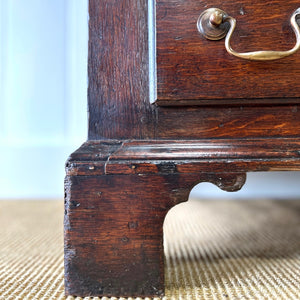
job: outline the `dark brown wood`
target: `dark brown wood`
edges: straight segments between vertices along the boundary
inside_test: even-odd
[[[189,139],[212,138],[240,138],[271,137],[300,137],[300,110],[299,106],[294,105],[292,106],[257,106],[249,107],[237,106],[233,107],[229,106],[225,107],[205,107],[201,108],[197,107],[185,108],[176,107],[160,108],[157,114],[156,138],[169,139]]]
[[[181,100],[193,100],[194,104],[203,100],[214,100],[211,104],[220,103],[226,104],[234,99],[240,99],[239,104],[252,103],[252,98],[257,99],[262,103],[274,103],[274,97],[278,102],[285,103],[298,99],[300,92],[300,76],[299,61],[300,53],[280,60],[268,62],[256,62],[239,59],[228,54],[224,45],[224,40],[218,41],[208,41],[200,35],[196,27],[197,20],[200,14],[209,7],[216,7],[222,9],[237,20],[237,25],[232,41],[232,48],[239,52],[244,52],[262,50],[278,50],[283,51],[291,49],[295,42],[295,36],[289,24],[290,16],[299,6],[299,1],[295,0],[288,1],[276,0],[266,4],[265,0],[232,0],[196,1],[192,0],[182,1],[176,1],[156,0],[157,60],[157,98],[163,101],[164,106],[171,102],[171,105],[180,104]]]
[[[163,222],[166,214],[171,207],[183,201],[187,201],[189,193],[193,186],[201,181],[210,182],[227,191],[238,191],[246,180],[245,171],[300,169],[300,139],[267,139],[244,140],[223,140],[171,141],[88,141],[70,157],[67,163],[65,222],[65,253],[66,293],[70,295],[91,296],[160,296],[164,293]]]
[[[102,141],[89,141],[85,143],[75,152],[70,157],[67,163],[67,175],[72,176],[89,174],[90,175],[133,175],[183,173],[220,173],[224,172],[224,167],[227,172],[243,173],[248,172],[269,171],[274,170],[279,171],[294,170],[292,171],[300,170],[300,141],[296,138],[280,138],[272,139],[261,138],[259,139],[228,139],[176,140],[161,141],[155,140],[115,141],[110,141],[110,150],[108,142]]]
[[[116,175],[112,176],[85,176],[67,177],[66,182],[67,193],[65,219],[65,286],[67,295],[94,296],[163,296],[164,290],[163,223],[165,215],[171,207],[180,202],[186,201],[191,188],[202,178],[204,179],[203,175],[188,175],[169,174],[171,175],[129,176]],[[212,178],[217,175],[211,174]],[[227,181],[229,176],[226,173]]]
[[[88,96],[89,106],[89,139],[108,138],[118,138],[122,139],[133,138],[145,138],[153,136],[153,122],[155,115],[149,103],[148,74],[147,5],[147,0],[98,0],[89,2],[89,66],[88,70],[89,78]]]
[[[151,105],[149,100],[147,4],[149,0],[89,0],[89,85],[88,89],[89,127],[89,140],[70,156],[66,164],[65,201],[65,280],[66,294],[76,296],[161,296],[164,292],[163,247],[162,225],[166,214],[171,207],[187,199],[192,186],[200,182],[210,182],[227,191],[236,191],[243,187],[248,171],[300,170],[300,113],[299,54],[277,62],[267,63],[247,63],[228,56],[224,49],[223,41],[215,43],[201,39],[195,30],[196,19],[202,10],[208,7],[219,6],[238,19],[238,28],[233,40],[233,47],[240,51],[257,50],[263,46],[273,50],[276,41],[276,50],[289,48],[295,42],[288,23],[288,16],[299,4],[296,0],[288,1],[219,1],[210,4],[206,1],[170,1],[157,0],[158,42],[157,54],[158,70],[158,94],[162,105],[172,105],[167,107]]]
[[[113,155],[106,157],[97,151],[106,147],[108,154],[116,151],[114,142],[110,150],[101,142],[92,141],[85,144],[68,160],[67,167],[65,209],[65,286],[67,295],[92,296],[163,296],[164,290],[163,223],[166,214],[170,208],[179,203],[188,200],[189,193],[195,184],[204,181],[210,182],[227,191],[238,191],[243,185],[246,178],[245,173],[237,172],[205,172],[183,173],[177,172],[170,163],[164,160],[157,166],[160,171],[148,174],[139,173],[131,174],[121,172],[122,168],[116,168],[118,174],[112,174],[111,170],[105,171],[105,167]],[[132,147],[137,142],[133,142],[126,146],[122,145],[119,149],[122,153],[123,146],[128,152],[127,159],[140,153],[147,144],[151,153],[151,143],[138,146],[135,151]],[[73,172],[77,164],[86,166],[79,172]],[[77,161],[79,153],[82,153],[83,161]],[[99,166],[101,156],[106,163]],[[95,175],[95,170],[99,167],[99,174]],[[162,152],[162,157],[166,157],[167,153]],[[118,153],[114,160],[118,160]]]
[[[90,0],[90,8],[89,67],[89,87],[88,91],[89,107],[89,139],[190,139],[217,137],[227,137],[300,136],[299,124],[300,112],[297,104],[287,105],[288,101],[299,103],[299,98],[286,98],[288,94],[284,95],[284,102],[278,98],[268,100],[268,105],[261,106],[262,101],[258,97],[251,86],[246,87],[253,97],[251,102],[237,100],[226,97],[226,101],[218,101],[217,105],[209,99],[202,102],[207,106],[197,107],[172,107],[164,108],[150,105],[148,85],[149,81],[148,70],[147,0],[129,1],[110,1],[106,0],[96,1]],[[228,78],[222,73],[221,80],[233,83],[239,89],[237,78]],[[279,92],[286,90],[294,90],[299,84],[299,79],[295,85],[287,84]],[[165,1],[159,6],[168,5],[175,5],[177,1]],[[286,68],[285,72],[291,81],[295,77],[290,75],[291,68]],[[186,99],[180,104],[185,105],[191,100],[191,105],[196,103],[191,99]],[[288,31],[282,38],[289,36],[289,40],[293,39],[292,33]],[[240,2],[236,2],[234,10],[241,9]],[[268,72],[274,72],[273,67],[269,61]],[[181,1],[181,5],[190,5],[191,1]],[[246,15],[240,17],[253,19],[245,9]],[[294,1],[287,1],[284,5],[295,5]],[[299,70],[295,61],[293,68]],[[172,97],[173,102],[178,102],[176,97]],[[265,1],[259,7],[265,7]],[[273,84],[278,87],[275,78]],[[199,6],[202,2],[194,1]],[[255,42],[262,40],[254,38]],[[173,79],[177,86],[177,79]],[[298,58],[297,54],[293,59]]]

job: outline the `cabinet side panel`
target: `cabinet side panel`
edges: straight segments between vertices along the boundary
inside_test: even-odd
[[[150,104],[148,82],[148,53],[147,0],[89,0],[89,57],[88,68],[89,84],[88,93],[89,115],[89,139],[114,138],[148,138],[153,136],[153,108]]]

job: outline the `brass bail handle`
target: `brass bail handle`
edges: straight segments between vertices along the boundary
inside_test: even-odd
[[[287,51],[257,51],[241,53],[234,51],[230,45],[231,38],[236,26],[236,20],[232,17],[222,10],[217,8],[210,8],[201,13],[198,19],[197,24],[198,31],[206,38],[210,40],[220,40],[226,36],[225,41],[225,47],[228,53],[234,56],[244,59],[261,61],[274,60],[282,58],[293,54],[300,49],[300,29],[295,17],[300,14],[300,8],[296,9],[292,15],[290,19],[290,23],[294,32],[296,36],[296,42],[293,48]]]

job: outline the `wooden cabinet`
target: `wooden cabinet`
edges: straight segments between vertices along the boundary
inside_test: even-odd
[[[263,62],[241,60],[227,53],[223,41],[209,41],[202,37],[197,29],[197,19],[201,13],[213,5],[206,1],[156,0],[156,18],[152,25],[156,24],[156,47],[151,36],[152,28],[147,28],[153,2],[145,0],[89,0],[89,86],[88,90],[89,128],[88,141],[72,154],[66,164],[65,203],[65,278],[66,294],[81,296],[161,296],[164,290],[163,223],[166,214],[171,207],[183,201],[187,201],[190,190],[199,182],[210,182],[227,191],[237,191],[244,185],[247,171],[300,170],[300,129],[299,88],[300,52],[279,60]],[[285,51],[293,47],[295,39],[288,20],[299,3],[295,1],[274,1],[270,2],[256,1],[217,1],[212,4],[237,19],[237,28],[231,42],[234,49],[241,52],[261,50]]]

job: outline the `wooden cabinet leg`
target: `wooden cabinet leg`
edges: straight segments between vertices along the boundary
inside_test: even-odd
[[[70,295],[91,296],[107,295],[105,296],[159,296],[163,294],[164,290],[163,221],[168,210],[178,202],[187,200],[189,189],[184,187],[180,189],[177,184],[180,176],[150,176],[104,175],[102,176],[72,176],[66,178],[65,234],[65,257],[66,293]]]
[[[244,185],[247,171],[264,171],[270,168],[281,170],[294,166],[299,169],[299,157],[297,153],[299,141],[287,140],[288,148],[280,147],[277,140],[269,140],[267,145],[260,143],[258,148],[258,141],[233,140],[169,141],[130,141],[104,140],[102,141],[87,141],[69,157],[66,166],[65,225],[65,290],[67,295],[80,296],[133,296],[161,296],[164,292],[163,222],[169,209],[181,202],[187,201],[190,192],[194,185],[201,182],[210,182],[227,191],[237,191]],[[272,155],[272,160],[265,158]]]
[[[65,230],[65,287],[67,295],[88,296],[162,296],[164,292],[164,263],[163,240],[163,224],[165,216],[170,208],[179,203],[188,199],[188,195],[193,185],[205,179],[211,181],[214,177],[221,182],[219,176],[212,176],[208,177],[203,174],[192,174],[182,175],[176,174],[160,175],[154,174],[140,175],[109,175],[87,176],[66,176]],[[228,187],[234,185],[235,180],[225,176],[223,185]]]

